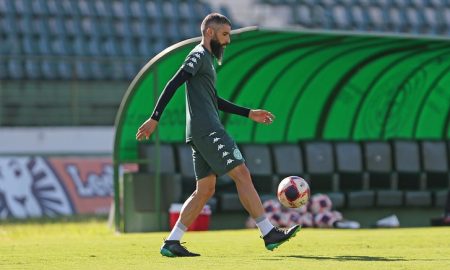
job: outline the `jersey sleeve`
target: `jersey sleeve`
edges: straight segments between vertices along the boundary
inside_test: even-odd
[[[182,70],[184,70],[189,73],[193,76],[195,76],[202,64],[204,57],[204,52],[191,52],[186,58],[184,62],[181,67]]]

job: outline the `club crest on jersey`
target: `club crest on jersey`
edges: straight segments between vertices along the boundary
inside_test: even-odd
[[[235,148],[233,152],[233,156],[238,160],[241,160],[242,159],[242,155],[239,149],[237,148]]]

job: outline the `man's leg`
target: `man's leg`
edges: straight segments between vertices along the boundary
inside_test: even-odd
[[[196,189],[190,197],[185,202],[181,210],[179,218],[172,230],[169,236],[161,248],[161,254],[168,257],[199,256],[199,254],[189,252],[187,249],[180,245],[180,241],[187,229],[194,221],[200,213],[206,203],[213,195],[215,191],[216,177],[213,173],[197,181],[197,185]]]
[[[228,172],[228,175],[235,181],[239,197],[241,202],[252,218],[254,218],[258,227],[260,230],[264,240],[266,248],[270,250],[274,249],[294,236],[300,229],[299,225],[294,226],[287,230],[282,230],[273,227],[273,226],[265,216],[263,207],[259,196],[253,184],[250,173],[245,164],[242,164],[237,166]]]
[[[239,197],[242,204],[247,211],[251,217],[255,219],[264,215],[264,209],[261,202],[260,198],[253,184],[250,173],[248,169],[245,164],[240,164],[227,173],[234,181],[236,185]]]
[[[188,228],[191,225],[200,213],[208,200],[214,195],[216,182],[216,177],[213,173],[207,176],[207,177],[197,180],[197,184],[196,189],[193,193],[185,202],[181,210],[180,215],[179,221]]]

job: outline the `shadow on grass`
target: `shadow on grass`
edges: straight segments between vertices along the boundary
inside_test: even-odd
[[[262,260],[281,260],[284,258],[311,259],[309,260],[325,260],[346,261],[382,261],[387,262],[402,261],[406,261],[405,259],[401,258],[395,258],[371,256],[316,256],[296,255],[289,255],[285,256],[276,256],[279,258],[266,258]]]

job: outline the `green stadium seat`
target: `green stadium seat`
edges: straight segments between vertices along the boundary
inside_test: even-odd
[[[376,193],[376,206],[379,207],[398,207],[403,205],[403,195],[404,195],[403,191],[395,190],[377,190]]]
[[[438,191],[434,192],[433,196],[434,198],[434,204],[432,204],[436,207],[444,208],[445,207],[447,202],[448,194],[450,191],[450,190],[440,190],[442,191]]]
[[[127,38],[120,40],[119,42],[123,56],[127,56],[131,57],[138,56],[138,51],[135,43],[133,39]]]
[[[154,55],[153,49],[153,45],[150,39],[141,38],[143,39],[139,39],[138,48],[139,54],[144,57],[150,57]]]
[[[21,38],[22,47],[23,49],[23,53],[27,55],[34,55],[32,56],[39,54],[39,49],[37,45],[36,45],[38,40],[33,36],[31,35],[26,35]]]
[[[192,150],[190,145],[184,143],[182,144],[177,144],[175,145],[177,161],[177,169],[181,177],[182,192],[182,196],[181,203],[190,196],[196,188],[195,173],[194,173],[192,157]],[[213,212],[217,211],[218,203],[217,194],[208,200],[207,204],[210,205],[211,209]],[[215,189],[219,192],[219,187]]]
[[[48,13],[52,16],[62,16],[60,15],[67,16],[72,16],[72,14],[78,14],[78,10],[75,1],[69,0],[47,0]]]
[[[272,158],[271,157],[270,149],[267,145],[245,144],[239,146],[247,165],[247,166],[251,173],[253,182],[255,187],[260,195],[265,194],[272,194],[276,193],[279,181],[275,175],[274,175]]]
[[[396,176],[393,170],[392,152],[390,144],[386,142],[382,141],[362,141],[364,154],[365,168],[369,175],[369,190],[393,190],[397,188]]]
[[[72,62],[73,61],[68,59],[66,60],[60,60],[57,65],[58,70],[59,78],[68,80],[70,79],[74,79],[75,74],[74,73],[74,68]]]
[[[163,16],[163,13],[160,6],[157,1],[147,1],[145,4],[146,12],[149,17],[154,20],[161,20]]]
[[[176,149],[178,164],[178,170],[180,173],[182,181],[182,188],[183,198],[186,198],[192,194],[196,187],[195,175],[193,167],[192,154],[192,150],[190,146],[186,144],[177,144]]]
[[[42,75],[44,79],[46,79],[53,80],[58,78],[57,62],[56,61],[58,60],[52,59],[44,59],[41,61],[41,65]]]
[[[3,33],[8,34],[15,35],[19,34],[19,31],[18,24],[14,17],[10,14],[6,14],[5,16],[2,16]]]
[[[46,0],[31,0],[32,13],[38,16],[46,16],[50,13],[49,12]]]
[[[94,78],[92,76],[91,67],[85,59],[76,59],[75,62],[75,78],[78,79],[85,80]]]
[[[449,158],[445,141],[436,141],[429,140],[420,142],[422,155],[423,169],[426,175],[426,190],[446,190],[450,189]]]
[[[336,159],[336,171],[339,177],[339,191],[345,192],[347,197],[346,201],[349,208],[361,208],[374,206],[375,200],[375,192],[372,190],[368,190],[369,182],[369,175],[365,170],[363,166],[363,157],[361,147],[358,142],[343,141],[334,142],[334,151]]]
[[[33,28],[31,16],[24,16],[17,19],[16,18],[16,22],[18,26],[18,30],[21,35],[28,35],[33,34]]]
[[[7,61],[4,59],[0,59],[0,80],[3,80],[9,78],[9,74],[7,66]]]
[[[393,152],[395,168],[398,178],[398,189],[403,190],[422,190],[426,188],[425,181],[425,175],[422,171],[421,166],[420,151],[419,146],[417,142],[412,140],[395,140],[392,142],[393,148]]]
[[[288,176],[298,176],[303,177],[307,180],[308,178],[305,172],[303,162],[303,158],[301,149],[299,145],[293,144],[272,144],[271,147],[274,165],[274,172],[280,180]]]
[[[39,60],[35,59],[26,59],[25,62],[25,68],[26,76],[27,78],[32,80],[36,79],[40,79],[42,75],[41,72]]]
[[[112,0],[112,6],[113,16],[118,19],[123,20],[124,20],[129,17],[131,17],[131,12],[129,9],[127,0],[123,1],[116,0]]]
[[[15,59],[9,59],[8,62],[8,73],[10,78],[15,79],[24,79],[26,74],[25,73],[24,67],[22,61]]]
[[[431,192],[425,191],[407,191],[409,192],[405,192],[405,205],[409,207],[428,207],[432,206],[432,199]]]
[[[32,23],[33,27],[33,33],[36,35],[49,35],[50,33],[48,22],[47,18],[43,17],[37,17],[35,18],[34,18]]]
[[[73,40],[73,46],[74,54],[77,56],[87,56],[89,51],[87,47],[88,46],[87,44],[88,42],[84,36],[78,35],[79,36],[75,36]]]
[[[107,37],[103,39],[103,43],[102,48],[103,46],[106,55],[109,56],[118,56],[120,55],[120,51],[116,38],[112,37]]]
[[[21,16],[31,16],[32,12],[32,8],[31,3],[29,0],[16,0],[12,1],[14,2],[16,13],[17,14]]]
[[[347,200],[347,207],[351,209],[360,208],[369,208],[374,206],[375,204],[375,193],[374,191],[366,190],[362,190],[360,191],[356,191],[348,192],[346,202]]]
[[[431,192],[426,190],[426,175],[422,170],[421,166],[420,149],[417,141],[411,140],[394,140],[392,143],[394,152],[393,152],[395,164],[395,169],[398,179],[398,189],[405,191],[405,206],[431,206],[432,202],[431,197]]]
[[[382,207],[399,206],[403,205],[403,192],[397,190],[397,176],[393,170],[392,152],[390,144],[388,142],[380,141],[362,141],[365,167],[368,174],[369,183],[368,188],[371,190],[375,191],[375,201],[376,205]]]
[[[4,1],[0,1],[0,14],[3,15],[15,15],[16,12],[14,4],[12,0],[2,0]]]
[[[180,175],[176,170],[176,157],[174,151],[173,145],[169,144],[162,144],[158,146],[152,143],[147,144],[145,143],[140,143],[138,147],[138,155],[140,159],[147,160],[147,164],[139,164],[139,172],[147,174],[149,176],[154,175],[157,171],[161,177],[161,188],[167,191],[163,194],[166,194],[168,190],[175,192],[174,194],[167,203],[180,202],[182,195],[182,182]],[[149,197],[149,192],[153,190],[150,185],[147,189],[140,189],[140,198],[148,197],[154,198],[154,195]],[[166,211],[170,205],[170,204],[164,206]],[[158,154],[160,159],[158,168]],[[165,195],[161,196],[164,200]]]
[[[83,17],[88,17],[93,18],[97,16],[97,14],[94,1],[90,0],[77,0],[76,2],[78,5],[79,14]]]
[[[305,141],[301,143],[305,155],[306,165],[306,171],[309,176],[311,187],[315,192],[323,192],[327,193],[339,191],[339,178],[335,171],[334,158],[332,146],[331,142],[323,141]]]
[[[131,17],[137,19],[141,20],[145,20],[148,18],[147,13],[145,9],[145,2],[142,0],[131,0],[130,4],[129,2],[130,7]]]
[[[363,165],[363,157],[361,148],[358,142],[343,141],[334,143],[334,148],[336,160],[336,171],[339,175],[339,190],[347,192],[348,191],[358,191],[363,189],[367,190],[369,186],[369,175],[365,171]]]
[[[176,174],[176,159],[173,147],[171,144],[161,144],[158,149],[156,145],[152,143],[140,143],[138,147],[138,157],[141,159],[147,160],[147,162],[139,165],[139,171],[147,173],[153,173],[157,172],[169,174]],[[159,169],[158,166],[158,154],[160,159],[159,162]]]
[[[66,30],[66,35],[72,37],[79,37],[83,35],[83,29],[81,24],[81,20],[77,17],[68,17],[70,18],[65,18],[64,22],[65,32]]]
[[[48,21],[48,26],[49,34],[55,36],[65,36],[66,34],[66,29],[65,27],[63,18],[59,16],[55,17],[52,17],[48,18],[47,23]]]

